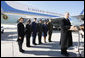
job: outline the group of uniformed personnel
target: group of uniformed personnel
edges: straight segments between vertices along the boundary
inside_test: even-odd
[[[42,44],[42,35],[44,37],[44,41],[46,44],[46,39],[47,33],[47,31],[49,36],[48,39],[50,43],[51,41],[51,39],[53,27],[51,20],[48,21],[50,22],[45,21],[43,25],[41,18],[38,22],[39,23],[36,22],[37,18],[34,18],[34,22],[33,20],[32,24],[30,18],[27,22],[26,27],[24,27],[23,20],[25,20],[21,17],[19,20],[19,23],[17,25],[18,37],[17,42],[18,40],[19,50],[19,51],[23,53],[25,51],[22,49],[22,45],[24,38],[25,34],[26,36],[26,45],[27,47],[31,47],[30,44],[30,38],[32,34],[33,42],[31,42],[35,45],[37,45],[36,42],[36,35],[38,35],[38,38],[39,44]]]

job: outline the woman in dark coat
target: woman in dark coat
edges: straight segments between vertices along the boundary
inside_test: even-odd
[[[17,25],[18,37],[18,39],[17,39],[19,47],[19,51],[23,53],[25,51],[22,49],[23,39],[24,41],[25,29],[23,24],[23,20],[25,19],[21,18],[20,17],[19,22]]]
[[[71,45],[72,47],[72,34],[70,29],[71,25],[69,18],[68,20],[69,16],[69,13],[67,13],[66,12],[65,17],[61,22],[61,37],[60,41],[61,47],[61,54],[66,56],[70,55],[67,53],[67,47],[68,49]]]
[[[43,31],[44,41],[46,44],[46,38],[48,29],[47,24],[47,22],[44,22],[43,27]]]
[[[30,44],[30,39],[32,30],[31,26],[30,22],[31,24],[31,20],[28,20],[26,26],[26,45],[27,47],[31,47]]]

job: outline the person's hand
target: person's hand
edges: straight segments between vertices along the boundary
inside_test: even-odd
[[[18,38],[21,39],[21,37]]]
[[[74,26],[71,26],[69,30],[74,30]]]
[[[73,26],[71,26],[69,30],[78,30],[77,27]]]
[[[82,30],[83,29],[84,31],[84,26],[83,26],[78,27]]]
[[[79,29],[76,27],[74,27],[75,32],[77,30]]]

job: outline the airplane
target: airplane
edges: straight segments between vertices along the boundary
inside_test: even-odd
[[[3,23],[9,24],[13,24],[17,23],[17,20],[21,17],[22,17],[26,20],[23,21],[25,22],[29,19],[31,19],[33,22],[33,18],[41,19],[45,20],[46,19],[52,19],[53,24],[55,28],[58,28],[59,26],[59,20],[60,20],[65,16],[62,14],[50,12],[45,11],[34,8],[29,7],[29,6],[17,3],[13,1],[1,1],[1,23],[5,24]],[[79,15],[75,16],[71,16],[70,19],[70,20],[72,24],[73,25],[77,25],[78,26],[82,24],[84,24],[84,10],[82,10],[82,11]],[[76,20],[76,24],[75,22]]]
[[[39,10],[39,9],[32,8],[27,6],[27,5],[22,5],[23,4],[15,3],[14,1],[1,1],[1,21],[3,24],[5,21],[6,23],[13,23],[14,22],[14,24],[17,19],[21,17],[23,17],[23,18],[51,18],[51,17],[59,17],[60,16],[60,14],[58,14],[56,15],[56,13],[48,12],[47,11]],[[5,20],[3,21],[3,17],[7,18],[6,16],[8,16],[8,20]],[[14,21],[12,22],[12,21]],[[24,8],[23,8],[24,7]],[[10,21],[11,21],[11,22]]]

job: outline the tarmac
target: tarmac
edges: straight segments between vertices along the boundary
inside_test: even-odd
[[[52,38],[52,42],[48,42],[48,35],[46,39],[47,43],[46,42],[45,44],[43,39],[44,39],[42,36],[42,42],[43,44],[37,45],[33,45],[32,43],[32,39],[33,41],[32,36],[30,42],[31,42],[31,46],[33,47],[26,47],[26,37],[24,38],[23,47],[23,49],[26,51],[23,53],[19,52],[19,50],[17,42],[16,43],[17,37],[17,30],[16,25],[11,25],[10,27],[6,26],[5,29],[4,33],[2,34],[1,35],[1,57],[67,57],[65,56],[61,55],[61,49],[60,51],[61,48],[59,44],[60,40],[61,32],[59,31],[53,31]],[[79,57],[78,46],[78,32],[72,32],[73,44],[73,46],[69,48],[68,48],[67,52],[68,51],[70,55],[68,57]],[[82,46],[83,50],[81,49],[82,52],[81,57],[84,57],[84,46],[83,48]],[[38,44],[38,35],[36,38],[36,43]],[[84,39],[81,39],[81,43],[83,44],[84,43]]]

